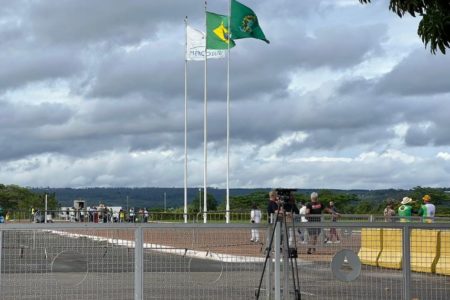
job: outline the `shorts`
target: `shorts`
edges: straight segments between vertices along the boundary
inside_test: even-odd
[[[321,231],[321,228],[308,228],[308,234],[311,236],[316,236],[320,235]]]

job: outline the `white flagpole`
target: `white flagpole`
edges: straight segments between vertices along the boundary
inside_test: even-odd
[[[204,71],[204,188],[204,196],[203,194],[204,202],[204,223],[207,223],[207,16],[206,11],[207,13],[207,1],[205,1],[205,48]]]
[[[226,155],[227,159],[226,166],[226,223],[230,223],[230,211],[229,190],[229,179],[230,155],[229,151],[230,137],[230,42],[231,32],[230,28],[231,8],[231,0],[229,0],[228,13],[228,44],[227,67],[227,95],[226,124]]]
[[[184,69],[185,73],[185,79],[184,83],[185,87],[184,88],[185,96],[184,109],[185,107],[184,134],[184,158],[185,162],[184,167],[184,223],[188,223],[187,208],[187,182],[188,170],[187,165],[188,161],[187,152],[187,56],[186,58],[187,52],[187,19],[188,17],[186,15],[184,22],[185,20],[185,65]]]

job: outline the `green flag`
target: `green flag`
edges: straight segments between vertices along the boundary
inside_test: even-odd
[[[234,40],[229,39],[228,26],[228,17],[223,15],[215,14],[216,13],[207,12],[207,41],[206,45],[207,49],[228,49],[228,43],[230,43],[229,47],[231,48],[235,46]]]
[[[231,0],[231,16],[230,27],[233,39],[254,38],[262,40],[266,42],[266,43],[270,43],[266,38],[260,26],[259,27],[258,19],[256,15],[253,10],[235,0]]]

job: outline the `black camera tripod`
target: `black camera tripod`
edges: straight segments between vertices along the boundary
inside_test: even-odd
[[[266,255],[262,272],[260,279],[258,288],[255,293],[256,299],[259,300],[263,278],[269,259],[271,259],[271,253],[273,245],[275,232],[277,226],[282,226],[280,230],[283,230],[284,237],[281,238],[281,245],[275,245],[275,247],[283,246],[283,256],[283,261],[288,260],[292,274],[293,291],[295,296],[294,300],[301,300],[300,285],[298,271],[298,266],[297,262],[298,252],[296,247],[295,222],[294,216],[292,214],[292,231],[293,237],[294,247],[289,247],[289,232],[286,214],[286,212],[280,213],[280,210],[284,208],[284,204],[282,204],[277,211],[273,226],[270,236],[270,241],[268,246],[266,249]],[[286,295],[288,291],[284,291],[285,295]],[[278,260],[274,263],[280,263]]]

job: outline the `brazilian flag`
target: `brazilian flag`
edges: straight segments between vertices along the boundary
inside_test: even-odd
[[[233,39],[254,38],[262,40],[266,42],[266,43],[270,43],[266,38],[259,24],[258,19],[256,15],[253,10],[235,0],[231,0],[231,18],[230,22],[231,24],[230,28],[232,35],[231,35]]]
[[[228,17],[223,15],[216,14],[211,12],[206,12],[207,32],[207,38],[206,45],[207,49],[227,49],[235,46],[234,40],[230,39],[230,35],[228,31]]]

